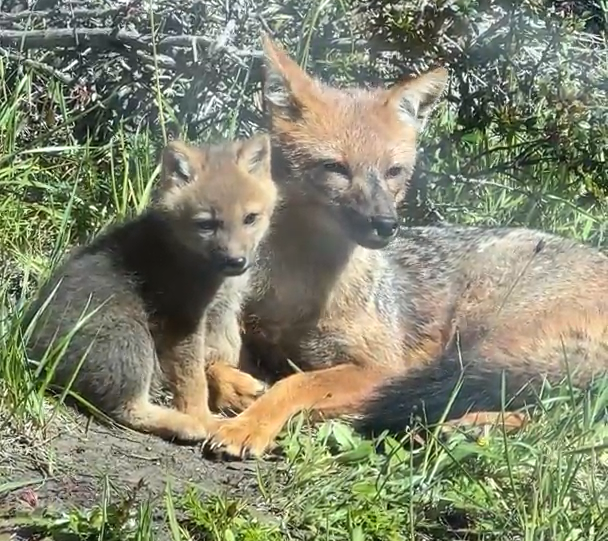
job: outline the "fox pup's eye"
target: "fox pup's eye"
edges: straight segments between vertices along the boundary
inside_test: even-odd
[[[328,161],[321,163],[326,172],[338,174],[348,178],[351,174],[350,170],[347,165],[339,162],[333,161]]]
[[[387,177],[392,178],[397,177],[402,175],[405,171],[404,167],[398,166],[392,166],[387,170],[386,175]]]
[[[258,214],[256,213],[250,213],[245,216],[243,223],[246,225],[251,225],[256,222],[258,218]]]
[[[196,221],[197,228],[204,231],[213,231],[217,229],[219,224],[217,220],[209,219],[200,219]]]

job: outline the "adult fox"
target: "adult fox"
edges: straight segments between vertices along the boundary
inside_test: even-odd
[[[282,378],[240,415],[224,423],[211,440],[230,455],[263,454],[292,414],[308,409],[323,417],[356,416],[365,428],[405,428],[411,414],[418,411],[432,422],[440,419],[457,384],[462,384],[450,411],[451,419],[471,411],[500,411],[504,380],[507,399],[532,382],[509,406],[517,407],[532,398],[543,378],[558,382],[570,369],[574,383],[583,384],[608,367],[608,258],[598,251],[554,235],[526,229],[486,229],[474,227],[399,227],[396,206],[404,197],[415,162],[417,137],[446,85],[448,74],[442,67],[382,89],[336,88],[311,77],[266,36],[264,42],[266,66],[264,96],[270,119],[273,177],[280,187],[283,204],[277,209],[255,273],[252,299],[246,304],[246,344],[257,354],[264,370],[280,372],[289,359],[303,371]]]

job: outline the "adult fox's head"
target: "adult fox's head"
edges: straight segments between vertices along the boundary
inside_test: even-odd
[[[448,72],[440,67],[413,78],[409,78],[386,88],[367,89],[359,88],[337,89],[310,76],[265,35],[263,41],[265,54],[264,101],[270,116],[273,157],[273,173],[290,198],[320,206],[328,218],[338,223],[351,239],[362,246],[373,249],[384,247],[396,236],[399,226],[396,206],[403,200],[416,160],[417,137],[447,83]]]

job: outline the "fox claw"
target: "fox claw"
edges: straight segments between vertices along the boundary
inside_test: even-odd
[[[274,446],[274,432],[264,425],[257,425],[255,429],[250,428],[255,425],[245,422],[245,419],[236,417],[238,418],[228,419],[224,420],[213,435],[209,447],[213,452],[220,451],[222,455],[243,460],[251,457],[262,458],[264,454]]]

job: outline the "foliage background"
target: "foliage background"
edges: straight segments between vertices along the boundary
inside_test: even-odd
[[[47,437],[39,432],[56,414],[25,357],[18,329],[21,310],[40,281],[71,244],[87,239],[112,221],[141,210],[158,172],[159,150],[168,138],[179,136],[198,141],[249,134],[260,126],[260,29],[266,29],[313,73],[339,84],[383,84],[441,63],[451,69],[451,84],[422,139],[418,165],[402,215],[405,222],[533,226],[605,246],[607,179],[604,148],[608,147],[606,1],[378,0],[156,0],[152,6],[141,0],[3,0],[0,9],[0,395],[0,538],[5,498],[17,485],[10,464],[34,451],[36,465],[51,463]],[[216,501],[187,495],[185,508],[190,536],[174,535],[171,539],[475,539],[564,541],[606,539],[608,490],[606,428],[598,413],[608,402],[608,391],[596,400],[575,398],[566,390],[531,428],[515,438],[489,437],[478,444],[463,437],[448,446],[432,441],[411,453],[394,440],[386,439],[387,454],[377,454],[370,442],[361,442],[341,424],[324,425],[311,440],[290,433],[285,439],[286,461],[261,480],[259,510],[270,511],[281,520],[270,528],[243,511],[238,494]],[[88,506],[51,521],[51,529],[97,539],[147,539],[153,513],[146,503],[137,519],[103,499],[100,513],[110,518],[105,528],[90,518]],[[175,523],[172,499],[167,496],[167,517]],[[88,469],[77,474],[85,487],[92,473]],[[69,437],[68,423],[60,428]]]
[[[439,63],[449,66],[452,76],[449,91],[424,140],[424,146],[404,217],[410,221],[466,220],[469,213],[490,223],[525,223],[545,228],[571,205],[587,212],[595,210],[608,192],[608,174],[604,165],[607,134],[607,67],[605,2],[523,1],[471,1],[403,2],[385,0],[284,2],[156,0],[152,10],[144,1],[43,1],[24,6],[6,4],[0,16],[0,51],[4,101],[9,101],[27,76],[28,100],[19,100],[17,129],[2,141],[4,160],[41,146],[107,149],[124,138],[146,132],[153,162],[166,138],[179,135],[198,140],[248,134],[260,125],[259,96],[261,70],[258,32],[263,28],[280,40],[303,64],[321,76],[341,83],[380,84]],[[81,205],[105,205],[109,202],[102,186],[83,186],[74,209],[80,230],[91,223]],[[47,202],[48,190],[23,185],[16,196],[29,202]],[[69,169],[54,190],[57,204],[64,204],[75,172]],[[103,157],[94,156],[98,168],[107,173]],[[43,154],[39,159],[46,166],[51,157]],[[488,207],[487,197],[502,204]]]

